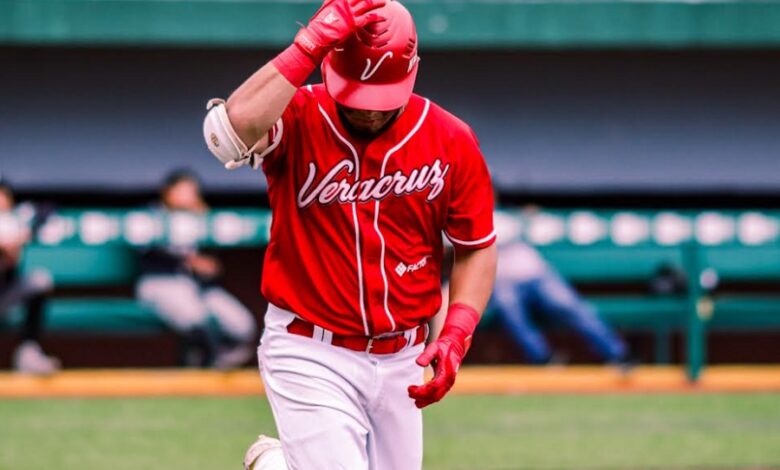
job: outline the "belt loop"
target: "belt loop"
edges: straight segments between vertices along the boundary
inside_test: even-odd
[[[404,337],[406,340],[406,344],[404,347],[404,349],[410,348],[414,345],[415,339],[417,332],[417,328],[413,329],[404,331]]]
[[[312,338],[323,343],[328,344],[332,344],[333,340],[333,332],[313,324]]]
[[[325,342],[324,339],[325,330],[317,325],[313,325],[313,329],[312,338],[316,340],[321,342]]]
[[[323,342],[327,344],[332,344],[333,340],[333,332],[326,330],[323,329],[322,343]]]

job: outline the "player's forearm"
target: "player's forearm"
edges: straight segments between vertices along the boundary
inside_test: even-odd
[[[453,386],[457,372],[471,344],[473,334],[488,300],[495,276],[497,254],[495,245],[474,251],[456,249],[450,285],[450,302],[440,335],[436,340],[429,344],[416,361],[422,368],[433,364],[434,378],[422,385],[411,385],[408,389],[409,396],[414,400],[417,407],[422,408],[440,400]]]
[[[227,103],[227,113],[235,131],[248,147],[262,138],[280,117],[294,96],[298,87],[302,86],[330,50],[354,34],[355,29],[379,20],[369,14],[384,5],[384,0],[376,0],[357,2],[342,1],[328,1],[317,11],[308,24],[299,31],[291,45],[253,75],[232,94]],[[381,33],[375,35],[374,39],[379,39]]]
[[[249,147],[266,135],[269,130],[281,116],[295,94],[297,89],[278,70],[274,64],[270,62],[256,72],[232,93],[227,102],[227,110],[230,121],[239,137]]]
[[[371,13],[385,5],[385,0],[334,1],[327,0],[306,26],[299,31],[292,44],[245,81],[229,98],[226,104],[217,99],[210,100],[208,106],[209,112],[204,122],[204,137],[211,152],[229,169],[234,169],[248,163],[256,167],[263,162],[254,158],[268,148],[268,132],[280,118],[296,93],[332,49],[352,36],[357,29],[386,21]],[[381,43],[383,35],[389,30],[385,29],[377,32],[366,32],[369,40]]]
[[[497,250],[494,244],[489,247],[477,250],[470,250],[456,249],[450,284],[449,304],[464,304],[471,307],[481,314],[484,310],[491,294],[495,278],[497,258]]]

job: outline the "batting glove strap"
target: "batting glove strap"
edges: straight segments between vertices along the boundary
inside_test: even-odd
[[[465,304],[460,303],[456,303],[449,306],[447,314],[440,336],[441,339],[447,338],[463,346],[463,356],[470,348],[473,334],[480,320],[480,314],[473,308]]]

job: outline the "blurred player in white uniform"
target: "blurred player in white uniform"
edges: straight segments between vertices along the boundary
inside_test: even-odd
[[[13,367],[20,372],[35,374],[50,374],[59,369],[60,363],[58,359],[46,355],[41,348],[40,339],[44,325],[45,305],[47,297],[53,289],[52,277],[43,269],[37,269],[27,273],[20,272],[19,267],[24,247],[32,238],[36,227],[42,222],[41,216],[31,204],[16,206],[11,186],[0,179],[0,316],[7,315],[14,307],[22,306],[24,317],[21,336],[21,342],[14,352]]]
[[[201,253],[195,245],[170,242],[165,245],[154,245],[141,250],[141,275],[137,284],[137,297],[148,304],[157,312],[161,319],[183,338],[184,348],[182,361],[185,365],[226,369],[241,366],[253,357],[256,334],[256,323],[250,311],[238,300],[218,284],[222,266],[217,258]],[[201,194],[199,181],[195,174],[186,170],[178,170],[168,175],[162,187],[160,206],[156,208],[169,214],[205,216],[208,208]],[[216,320],[218,332],[211,328],[211,316]]]

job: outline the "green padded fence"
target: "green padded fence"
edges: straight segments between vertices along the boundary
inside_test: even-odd
[[[585,263],[591,257],[595,269],[616,269],[615,276],[623,276],[621,269],[635,271],[639,265],[646,271],[651,268],[637,251],[621,264],[610,267],[596,267],[599,250],[611,250],[617,248],[642,248],[648,258],[669,257],[669,262],[678,262],[683,258],[668,249],[692,243],[706,248],[704,261],[717,263],[727,273],[738,276],[746,263],[751,265],[751,272],[757,270],[764,276],[778,273],[774,268],[780,260],[775,250],[780,246],[780,211],[694,211],[660,210],[656,211],[567,209],[538,211],[498,210],[497,224],[504,240],[520,238],[554,256],[556,250],[589,248],[581,254]],[[254,246],[267,243],[272,221],[271,211],[261,209],[223,208],[202,216],[185,213],[170,213],[128,209],[109,210],[77,209],[62,210],[51,216],[39,231],[36,243],[43,246],[90,246],[119,245],[142,246],[165,241],[176,244],[198,243],[213,246]],[[21,222],[11,214],[0,214],[0,230]],[[744,248],[751,248],[749,259],[744,260]]]
[[[722,283],[780,283],[780,211],[646,211],[620,210],[598,211],[573,209],[543,211],[498,211],[496,218],[501,243],[517,238],[537,247],[546,259],[572,281],[583,283],[648,282],[662,266],[674,266],[686,274],[689,288],[685,294],[662,296],[647,294],[597,296],[590,298],[609,322],[619,326],[656,332],[662,339],[655,354],[658,360],[668,360],[668,333],[674,330],[685,332],[687,339],[687,362],[689,378],[697,380],[706,361],[706,339],[709,329],[752,329],[780,327],[780,295],[741,290],[738,295],[719,290]],[[134,247],[163,242],[225,247],[266,245],[272,217],[268,210],[220,209],[202,217],[189,214],[167,214],[132,209],[103,211],[64,210],[49,218],[23,256],[23,266],[26,271],[42,267],[50,271],[59,286],[131,284],[135,275]],[[76,300],[55,303],[55,322],[68,331],[77,327],[80,312],[112,311],[116,319],[102,318],[96,321],[112,332],[122,327],[150,329],[152,316],[145,307],[119,300]],[[0,236],[7,236],[20,227],[21,220],[9,214],[0,214]]]

